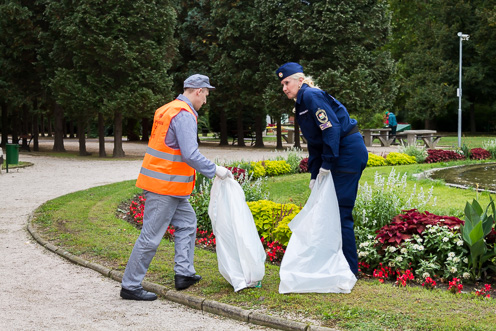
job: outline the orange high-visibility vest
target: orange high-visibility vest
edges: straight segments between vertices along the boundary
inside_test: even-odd
[[[140,173],[136,182],[136,186],[145,190],[164,195],[183,196],[187,196],[191,194],[195,184],[195,169],[190,166],[183,161],[180,150],[168,147],[165,143],[165,138],[169,128],[171,121],[180,111],[185,110],[196,116],[187,103],[176,99],[160,108],[155,112],[153,128]]]

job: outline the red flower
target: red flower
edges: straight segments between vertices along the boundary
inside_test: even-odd
[[[461,293],[462,289],[463,289],[463,285],[461,283],[457,283],[461,280],[455,277],[454,277],[452,281],[449,281],[449,285],[448,290],[449,291],[453,293]]]

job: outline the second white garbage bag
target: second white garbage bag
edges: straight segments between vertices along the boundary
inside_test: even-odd
[[[356,282],[356,277],[352,272],[342,250],[341,226],[338,203],[331,174],[323,177],[321,182],[318,177],[308,200],[301,212],[288,224],[292,234],[280,267],[280,280],[279,293],[350,293]]]
[[[235,292],[247,287],[255,287],[259,285],[265,275],[265,264],[266,254],[258,234],[252,214],[246,202],[244,192],[236,180],[229,178],[222,180],[216,177],[212,186],[208,213],[211,219],[214,234],[216,238],[216,248],[219,270],[222,275],[233,287]]]

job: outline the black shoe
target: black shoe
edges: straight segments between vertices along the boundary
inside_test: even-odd
[[[152,301],[157,299],[157,295],[153,293],[146,291],[143,289],[133,290],[129,290],[122,288],[121,289],[120,296],[124,299],[132,300],[145,301]]]
[[[175,286],[176,290],[183,290],[200,281],[203,278],[199,275],[195,275],[190,277],[186,276],[179,275],[175,275]]]

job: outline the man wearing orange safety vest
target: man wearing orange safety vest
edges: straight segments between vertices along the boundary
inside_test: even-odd
[[[228,169],[214,164],[199,152],[197,140],[197,112],[206,101],[209,91],[213,89],[207,76],[196,74],[187,78],[184,82],[184,92],[173,101],[161,107],[155,112],[153,128],[136,186],[143,189],[146,199],[141,233],[135,244],[124,273],[120,295],[124,299],[152,301],[157,298],[156,294],[144,290],[141,284],[162,237],[170,224],[175,227],[175,289],[180,290],[185,289],[201,280],[201,276],[196,274],[193,263],[197,223],[196,215],[188,199],[194,187],[196,170],[211,179],[216,175],[222,179],[232,175]]]

